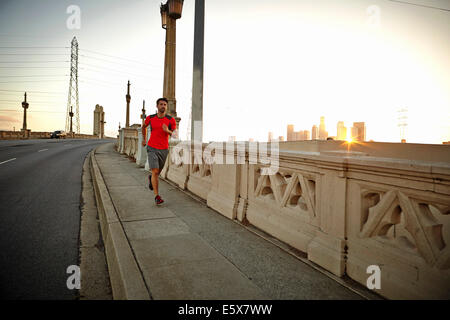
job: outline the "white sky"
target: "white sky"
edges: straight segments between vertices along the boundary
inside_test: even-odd
[[[336,123],[341,120],[349,127],[353,121],[366,121],[368,139],[379,141],[399,141],[398,109],[408,108],[407,142],[439,143],[450,140],[450,12],[384,0],[280,0],[276,1],[258,0],[206,0],[204,88],[204,140],[227,140],[229,136],[236,136],[238,140],[256,139],[265,142],[269,131],[286,137],[286,124],[295,124],[295,130],[309,130],[323,115],[330,135],[336,135]],[[76,36],[80,45],[79,78],[81,133],[92,133],[94,108],[97,103],[104,107],[106,120],[105,131],[108,136],[116,136],[119,123],[125,125],[126,81],[131,80],[131,123],[140,123],[142,100],[146,100],[147,114],[154,112],[155,100],[162,95],[165,32],[160,25],[159,1],[150,0],[10,1],[0,0],[0,90],[58,92],[54,94],[29,93],[28,127],[34,131],[51,131],[64,128],[69,78],[69,49],[28,48],[22,49],[4,47],[69,47],[72,37]],[[194,11],[194,0],[185,0],[182,18],[177,21],[177,111],[181,119],[180,137],[186,138],[191,102]],[[0,91],[0,129],[20,129],[22,125],[22,92]],[[81,30],[68,30],[66,8],[73,3],[81,8]],[[407,0],[412,3],[450,9],[450,0]],[[32,69],[28,66],[53,67]],[[97,55],[93,51],[113,56]],[[47,83],[42,80],[60,80]],[[43,61],[32,64],[28,61]]]

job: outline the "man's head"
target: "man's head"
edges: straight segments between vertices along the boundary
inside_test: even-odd
[[[159,113],[165,113],[167,109],[168,105],[168,100],[165,98],[159,98],[156,102],[156,106],[157,108]]]

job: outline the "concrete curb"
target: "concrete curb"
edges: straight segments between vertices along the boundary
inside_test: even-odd
[[[101,228],[101,231],[104,244],[113,296],[114,300],[150,300],[150,296],[123,228],[113,204],[99,168],[95,156],[96,149],[90,153],[90,167]]]

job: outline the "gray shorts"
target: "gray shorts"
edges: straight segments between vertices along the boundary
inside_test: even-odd
[[[168,155],[169,150],[167,149],[159,149],[153,148],[147,145],[147,151],[149,166],[150,169],[154,169],[157,168],[161,170],[162,170],[165,164],[166,159]]]

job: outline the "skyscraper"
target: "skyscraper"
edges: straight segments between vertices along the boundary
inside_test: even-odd
[[[344,123],[343,121],[339,121],[337,124],[337,134],[336,139],[339,140],[346,140],[347,138],[347,129],[344,125]]]
[[[319,133],[319,139],[322,140],[326,140],[328,135],[327,131],[326,130],[324,119],[323,115],[321,118],[320,116]]]
[[[357,127],[353,126],[352,128],[351,126],[351,131],[350,138],[354,141],[358,141],[357,138],[358,140],[359,131]]]
[[[304,140],[309,140],[311,139],[310,135],[310,131],[306,130],[302,131],[304,132]]]
[[[354,122],[353,125],[353,127],[358,129],[357,135],[355,139],[354,137],[354,140],[359,141],[366,141],[366,129],[365,122]]]
[[[312,130],[312,137],[311,135],[312,140],[317,140],[319,138],[319,134],[318,127],[315,125],[313,125]]]
[[[268,135],[268,142],[271,142],[273,139],[273,132],[269,132]]]
[[[290,124],[287,127],[287,141],[293,141],[294,139],[294,125]]]

